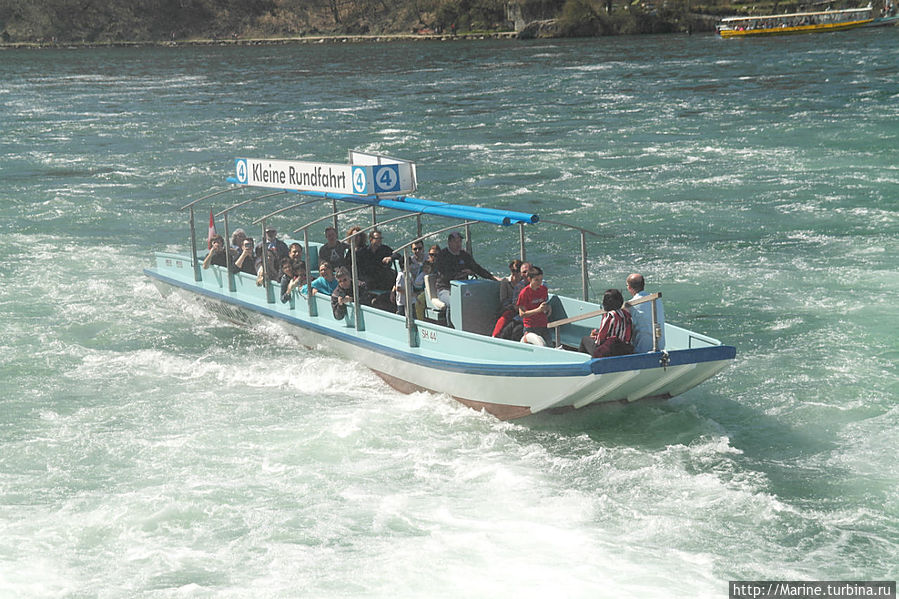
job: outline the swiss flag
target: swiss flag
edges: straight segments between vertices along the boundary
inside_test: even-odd
[[[213,237],[216,233],[213,214],[212,210],[210,210],[209,221],[209,228],[207,240],[207,249],[211,249],[211,243]]]

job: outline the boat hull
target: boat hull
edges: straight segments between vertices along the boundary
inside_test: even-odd
[[[211,282],[192,281],[193,270],[181,260],[169,259],[167,263],[179,262],[173,273],[161,269],[145,271],[165,296],[176,290],[181,296],[196,301],[221,318],[246,327],[263,322],[277,322],[305,346],[326,349],[365,365],[394,388],[404,392],[425,391],[446,394],[472,408],[482,409],[503,420],[518,418],[545,411],[567,411],[598,403],[676,396],[711,377],[734,361],[734,347],[704,343],[699,347],[592,360],[581,354],[504,341],[424,323],[416,323],[415,346],[411,347],[403,318],[372,309],[363,309],[367,330],[355,331],[349,318],[339,321],[332,318],[327,298],[318,298],[318,314],[310,316],[303,300],[292,306],[267,302],[263,291],[254,287],[228,292],[226,278],[219,272]],[[250,281],[238,281],[248,287]]]
[[[727,29],[719,30],[719,34],[722,38],[741,37],[751,37],[781,35],[799,34],[808,33],[822,33],[852,29],[874,25],[875,19],[866,19],[862,20],[840,23],[834,23],[807,25],[791,27],[775,27],[764,29],[731,30]]]

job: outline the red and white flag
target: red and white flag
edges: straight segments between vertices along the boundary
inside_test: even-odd
[[[212,238],[216,235],[215,224],[212,210],[210,210],[209,223],[209,228],[207,240],[207,249],[211,249]]]

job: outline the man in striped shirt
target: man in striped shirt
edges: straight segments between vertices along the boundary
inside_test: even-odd
[[[599,329],[593,329],[591,334],[582,338],[580,346],[580,351],[590,354],[593,358],[623,355],[634,353],[634,348],[631,344],[632,332],[632,323],[630,313],[622,309],[624,302],[621,292],[616,289],[609,289],[603,294],[603,309],[607,312],[602,315]]]

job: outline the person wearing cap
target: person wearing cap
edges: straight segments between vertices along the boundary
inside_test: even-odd
[[[265,230],[265,239],[259,242],[256,247],[257,256],[262,254],[261,253],[262,248],[275,251],[279,259],[282,260],[288,256],[289,250],[286,243],[277,238],[277,229],[270,227]]]
[[[436,284],[439,299],[449,306],[450,301],[451,280],[464,280],[471,276],[478,276],[482,278],[499,281],[496,277],[477,263],[472,256],[462,249],[463,235],[458,231],[454,231],[449,234],[447,248],[442,249],[437,257],[436,268],[438,274]]]

